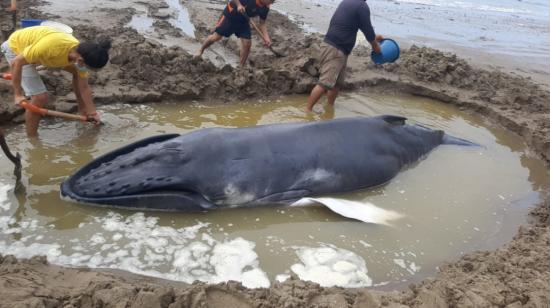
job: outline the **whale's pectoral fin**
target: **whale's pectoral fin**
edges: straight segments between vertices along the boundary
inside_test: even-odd
[[[397,125],[405,125],[407,118],[405,117],[390,115],[384,115],[380,117],[385,121],[390,124]]]
[[[391,225],[390,222],[402,217],[402,215],[396,212],[380,208],[368,202],[362,202],[326,197],[319,198],[303,198],[290,205],[293,206],[305,206],[315,204],[319,204],[323,205],[335,213],[348,218],[354,219],[368,223],[387,225]]]

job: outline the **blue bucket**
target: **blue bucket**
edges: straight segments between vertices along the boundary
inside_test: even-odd
[[[390,63],[395,61],[399,58],[400,52],[399,46],[394,40],[390,39],[384,39],[380,42],[381,54],[377,54],[373,52],[371,54],[371,58],[374,63],[379,64]]]
[[[24,28],[28,27],[37,26],[41,24],[44,20],[38,19],[22,19],[21,22],[21,27]]]

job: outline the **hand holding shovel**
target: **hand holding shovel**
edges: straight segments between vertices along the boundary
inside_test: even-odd
[[[242,13],[246,20],[250,21],[249,22],[255,30],[256,30],[258,34],[262,39],[266,45],[270,50],[276,57],[285,57],[286,55],[273,49],[271,42],[268,38],[265,37],[263,33],[259,28],[255,22],[251,20],[249,16],[245,13]]]
[[[56,111],[38,107],[38,106],[32,104],[25,99],[19,102],[19,105],[23,108],[31,112],[39,114],[43,116],[49,116],[63,118],[69,120],[73,120],[85,122],[90,122],[95,124],[99,124],[99,123],[94,116],[86,116]]]
[[[39,107],[28,102],[28,98],[24,98],[16,101],[17,104],[23,108],[31,112],[39,114],[43,116],[47,116],[58,117],[63,118],[69,120],[73,120],[85,122],[90,122],[96,124],[102,124],[98,120],[97,115],[92,115],[86,116],[73,114],[51,110]],[[12,80],[12,73],[0,73],[0,78],[7,80]]]

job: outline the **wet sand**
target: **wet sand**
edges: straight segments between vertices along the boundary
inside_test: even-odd
[[[385,292],[363,289],[322,288],[316,284],[293,279],[272,285],[269,289],[246,289],[236,282],[214,285],[177,283],[123,273],[64,268],[48,264],[44,258],[21,260],[8,256],[0,257],[0,305],[10,307],[17,305],[79,307],[97,306],[198,307],[360,307],[402,306],[421,307],[483,307],[487,306],[514,307],[544,307],[550,300],[550,197],[548,196],[530,213],[530,222],[519,229],[513,240],[495,251],[472,253],[455,262],[441,266],[439,274],[402,290]],[[274,14],[269,18],[274,21],[274,40],[289,57],[274,59],[266,49],[254,48],[249,69],[236,69],[228,65],[220,67],[210,62],[194,60],[189,52],[146,40],[134,30],[120,26],[131,20],[132,9],[112,9],[115,26],[88,24],[74,27],[81,37],[92,37],[97,33],[108,33],[114,38],[113,57],[110,65],[91,81],[99,103],[124,102],[151,102],[172,99],[192,100],[225,97],[228,101],[248,97],[270,95],[307,93],[316,81],[320,36],[307,36],[297,26],[282,15]],[[363,88],[396,91],[429,97],[457,106],[466,111],[482,115],[490,122],[501,125],[525,139],[535,155],[550,164],[550,94],[528,79],[502,72],[474,67],[455,55],[428,48],[414,46],[403,52],[401,59],[394,64],[376,67],[366,60],[369,51],[358,47],[350,59],[350,73],[346,89],[350,91]],[[196,28],[195,34],[199,39],[208,34],[220,11],[208,7],[220,5],[197,1],[188,4],[189,14]],[[66,111],[75,109],[74,98],[58,72],[47,72],[44,78],[55,100],[50,107]],[[8,84],[0,83],[0,123],[19,122],[21,111],[6,102],[11,102]],[[223,45],[227,52],[238,52],[236,40],[230,40]],[[6,64],[2,59],[0,69],[5,70]],[[43,16],[29,10],[33,17]]]

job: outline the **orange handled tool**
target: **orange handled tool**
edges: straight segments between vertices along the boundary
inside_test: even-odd
[[[70,120],[74,120],[86,122],[95,122],[95,119],[92,117],[88,117],[81,115],[72,114],[63,112],[56,111],[38,107],[38,106],[32,104],[25,100],[23,100],[18,104],[23,108],[31,112],[39,114],[43,116],[47,116],[58,117]],[[12,73],[1,73],[0,76],[3,79],[8,80],[12,80]]]
[[[58,117],[70,120],[74,120],[86,122],[95,122],[95,119],[92,117],[85,117],[87,116],[73,114],[62,112],[41,108],[28,102],[24,100],[18,104],[23,108],[31,112],[39,114],[43,116],[47,116]]]

